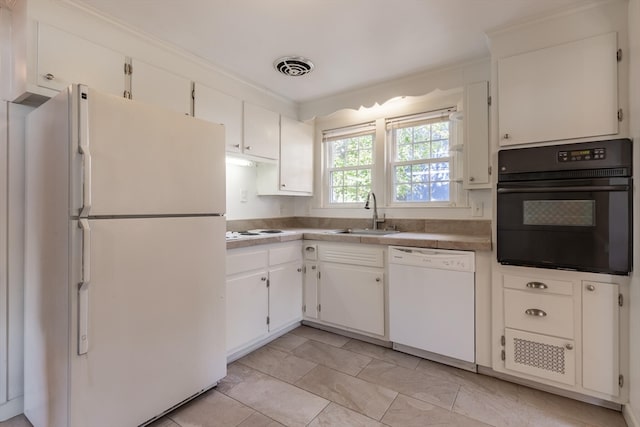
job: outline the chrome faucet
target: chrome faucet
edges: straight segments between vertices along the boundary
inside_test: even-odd
[[[377,211],[377,202],[375,194],[373,192],[369,192],[367,196],[366,202],[364,208],[366,209],[370,209],[370,199],[373,198],[373,205],[372,228],[373,230],[377,230],[379,223],[385,223],[385,216],[383,213],[382,219],[379,219]]]

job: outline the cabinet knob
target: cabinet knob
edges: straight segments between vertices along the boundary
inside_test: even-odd
[[[503,137],[505,139],[510,139],[510,134],[506,133],[505,133]]]
[[[566,344],[565,347],[567,350],[571,350],[573,349],[573,345],[571,344]]]
[[[48,73],[43,76],[44,78],[45,79],[49,81],[53,80],[56,77],[53,74],[49,73]]]
[[[286,187],[286,184],[281,184],[281,187],[284,187],[282,188]]]
[[[539,282],[528,282],[526,285],[527,288],[536,289],[547,289],[548,287],[545,283]]]
[[[527,309],[526,311],[525,309],[525,314],[532,316],[539,317],[543,317],[547,316],[547,313],[545,311],[538,309]]]
[[[382,280],[378,277],[374,280],[376,280],[376,282],[380,282]]]
[[[589,285],[585,285],[587,286],[585,287],[587,291],[595,291],[595,286],[590,284]]]
[[[302,272],[302,268],[298,268],[297,271],[298,272]]]
[[[475,181],[475,178],[473,177],[469,177],[469,181],[471,182]]]
[[[267,279],[267,277],[261,277],[261,281],[266,281]]]
[[[314,270],[316,269],[316,266],[315,265],[311,267],[313,271]]]
[[[240,144],[235,144],[231,145],[235,148],[239,148],[238,149],[240,148]]]
[[[245,146],[245,150],[250,150],[253,148],[250,146]]]

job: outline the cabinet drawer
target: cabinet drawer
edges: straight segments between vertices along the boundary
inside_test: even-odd
[[[268,254],[267,250],[252,250],[250,251],[232,252],[227,254],[226,261],[226,275],[228,276],[243,272],[246,272],[258,269],[266,269],[268,265]]]
[[[505,365],[507,369],[575,386],[575,365],[576,353],[574,341],[508,329],[505,329]]]
[[[505,327],[540,333],[554,336],[570,338],[574,338],[574,321],[573,298],[568,296],[542,294],[506,289],[504,293],[505,317]]]
[[[294,244],[281,244],[275,247],[269,249],[269,265],[274,265],[281,264],[289,262],[297,261],[301,261],[302,257],[302,248],[301,243],[296,243]]]
[[[544,278],[524,277],[508,275],[503,275],[503,285],[505,288],[527,290],[535,293],[548,294],[573,295],[573,283],[569,281],[563,281]]]

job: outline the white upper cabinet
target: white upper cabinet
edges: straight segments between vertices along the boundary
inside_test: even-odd
[[[310,193],[313,191],[313,126],[283,116],[281,117],[280,166],[280,188],[284,191],[292,191]]]
[[[465,155],[464,164],[465,171],[464,176],[464,184],[465,188],[491,188],[489,172],[489,125],[488,82],[483,81],[467,85],[464,90],[464,151]]]
[[[276,160],[279,158],[280,127],[280,114],[246,102],[244,104],[244,153],[249,155]]]
[[[227,152],[242,153],[242,119],[243,109],[241,100],[208,87],[196,82],[194,89],[194,116],[197,118],[225,125],[225,146]]]
[[[617,33],[609,33],[598,36],[500,59],[498,63],[499,141],[501,145],[507,145],[618,134]]]
[[[125,59],[124,55],[48,25],[40,23],[38,25],[36,77],[35,84],[41,87],[59,91],[74,83],[83,83],[102,92],[119,96],[123,95],[125,84],[124,67]]]
[[[171,110],[188,115],[191,115],[191,81],[184,77],[172,73],[163,69],[134,58],[131,62],[132,69],[131,76],[131,98],[144,103],[158,105]]]

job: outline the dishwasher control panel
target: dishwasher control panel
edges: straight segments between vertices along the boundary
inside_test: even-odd
[[[389,248],[389,264],[395,264],[408,265],[420,267],[459,271],[466,271],[471,272],[475,271],[475,256],[474,252],[423,248],[414,248],[393,246]]]

